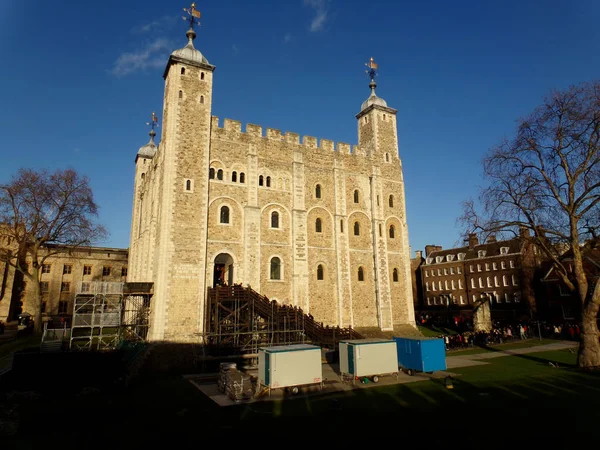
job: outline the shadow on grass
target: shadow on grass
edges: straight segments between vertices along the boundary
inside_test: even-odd
[[[569,370],[551,372],[547,369],[541,377],[503,381],[481,375],[473,380],[457,377],[452,379],[452,389],[447,388],[446,379],[429,379],[421,382],[373,387],[311,396],[301,394],[276,401],[257,402],[227,407],[220,407],[180,376],[160,375],[143,378],[128,389],[97,392],[87,395],[48,393],[37,400],[24,404],[19,412],[21,421],[15,441],[25,445],[10,448],[33,448],[35,443],[60,442],[61,449],[104,448],[111,442],[118,443],[118,448],[144,448],[163,440],[179,448],[198,448],[199,442],[256,442],[262,439],[283,439],[287,442],[310,441],[314,443],[334,442],[338,445],[351,445],[357,441],[379,442],[382,437],[417,436],[425,444],[445,443],[445,447],[472,448],[484,441],[487,448],[503,448],[514,443],[544,445],[554,448],[578,430],[593,424],[596,419],[585,415],[552,413],[563,411],[578,411],[582,402],[600,402],[600,391],[587,375]],[[510,432],[504,432],[492,422],[510,417]],[[525,425],[534,417],[544,418],[544,426]],[[489,426],[468,426],[477,419],[483,419]],[[474,374],[481,368],[471,368]],[[8,446],[12,439],[2,442]]]
[[[542,356],[535,356],[535,354],[541,353],[545,353],[544,349],[534,353],[520,353],[515,349],[504,349],[487,345],[477,345],[476,347],[491,353],[502,353],[508,356],[512,356],[526,360],[548,365],[553,366],[551,367],[577,368],[576,364],[567,362],[563,359],[559,360]],[[575,348],[564,349],[566,353],[577,354],[577,349]]]
[[[452,379],[452,390],[447,387],[445,379],[430,378],[425,381],[365,388],[310,396],[302,394],[276,401],[256,402],[221,408],[179,374],[151,372],[127,387],[103,386],[85,393],[78,389],[66,389],[87,376],[84,387],[93,379],[92,365],[85,371],[74,366],[68,371],[58,369],[61,358],[48,357],[53,365],[25,366],[36,374],[47,373],[50,367],[63,382],[60,388],[41,390],[41,398],[25,401],[19,405],[19,428],[15,435],[3,441],[7,448],[31,448],[58,441],[62,450],[73,448],[148,448],[164,441],[178,448],[198,448],[199,444],[218,441],[226,445],[232,442],[252,443],[276,439],[282,442],[309,441],[315,444],[329,442],[348,446],[365,441],[376,443],[386,436],[400,441],[416,438],[428,446],[439,444],[452,448],[475,448],[486,442],[485,449],[534,444],[555,448],[561,444],[567,445],[580,431],[593,427],[597,416],[586,414],[564,414],[563,411],[581,411],[581,404],[600,404],[600,389],[597,377],[571,369],[572,363],[565,364],[574,356],[565,351],[561,371],[550,368],[548,362],[559,361],[556,350],[545,355],[514,354],[520,358],[494,358],[489,365],[460,369],[461,375]],[[532,425],[533,417],[544,419],[544,426]],[[512,353],[490,346],[487,351]],[[110,357],[103,356],[99,362],[106,366]]]

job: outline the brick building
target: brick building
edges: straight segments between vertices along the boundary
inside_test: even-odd
[[[477,235],[473,234],[469,235],[468,243],[463,247],[444,250],[439,246],[431,245],[425,246],[425,262],[420,266],[422,295],[416,308],[419,312],[436,311],[441,313],[455,315],[459,314],[468,315],[472,313],[474,303],[482,299],[491,299],[491,311],[493,319],[509,319],[516,318],[523,314],[530,314],[535,308],[535,297],[533,287],[534,269],[538,266],[535,249],[529,242],[527,233],[523,231],[521,236],[510,240],[497,241],[493,235],[484,243],[479,242]]]
[[[171,53],[164,74],[165,83],[160,146],[155,144],[152,130],[150,142],[137,153],[128,281],[154,283],[150,322],[150,340],[178,342],[197,341],[204,331],[204,308],[208,289],[215,285],[241,283],[276,301],[297,306],[326,324],[334,326],[375,327],[389,331],[396,325],[414,324],[410,260],[402,168],[398,152],[396,112],[375,94],[375,82],[371,78],[371,93],[356,115],[359,144],[354,146],[253,125],[212,116],[214,66],[194,47],[195,30],[189,29],[187,46]]]
[[[570,291],[557,273],[555,269],[550,263],[545,263],[540,271],[542,274],[541,281],[543,302],[540,303],[539,308],[546,318],[550,321],[556,323],[561,323],[565,322],[578,323],[581,319],[582,306],[578,296],[574,294]],[[581,248],[583,268],[588,278],[590,289],[593,289],[600,276],[600,244],[597,240],[588,242]],[[573,254],[570,249],[561,256],[561,262],[568,270],[572,278],[574,277],[572,268],[573,262]]]

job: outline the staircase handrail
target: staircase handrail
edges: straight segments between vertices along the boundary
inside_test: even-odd
[[[217,287],[212,289],[209,293],[209,301],[217,300],[224,297],[233,300],[251,300],[256,313],[268,320],[272,320],[272,325],[277,329],[283,322],[295,329],[303,329],[305,333],[313,342],[335,346],[341,339],[359,339],[363,337],[351,327],[346,328],[336,327],[331,328],[319,322],[315,321],[311,315],[307,314],[300,308],[281,304],[271,300],[267,297],[255,291],[250,287],[244,287],[240,285],[236,285],[229,287]]]

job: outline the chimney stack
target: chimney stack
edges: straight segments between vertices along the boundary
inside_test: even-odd
[[[425,256],[428,257],[433,252],[440,251],[443,249],[442,246],[436,245],[426,245],[425,248]]]
[[[479,244],[479,242],[476,233],[470,233],[468,237],[469,249],[472,249]]]
[[[421,250],[417,250],[416,252],[415,250],[415,256],[416,254],[415,258],[418,259],[422,259],[422,252]]]
[[[490,234],[487,240],[488,245],[489,244],[495,243],[497,242],[496,235],[494,234]]]

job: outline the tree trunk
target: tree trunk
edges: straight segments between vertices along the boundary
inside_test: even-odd
[[[39,282],[32,281],[33,294],[33,298],[36,299],[33,303],[34,311],[33,310],[34,326],[34,333],[42,333],[42,297],[40,291],[40,286]]]
[[[600,368],[600,335],[597,324],[598,314],[600,307],[599,299],[600,295],[600,281],[594,290],[593,298],[588,301],[584,306],[582,316],[581,341],[578,354],[578,367],[583,368]]]

